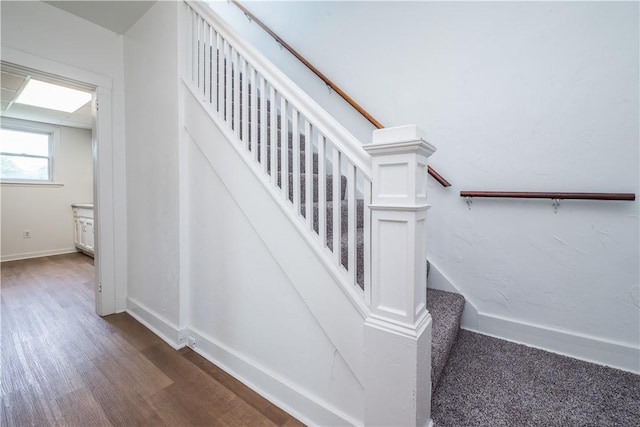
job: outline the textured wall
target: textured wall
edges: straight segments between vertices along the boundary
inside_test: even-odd
[[[549,201],[475,200],[470,211],[459,195],[460,190],[639,192],[638,3],[589,2],[469,2],[248,2],[244,4],[387,126],[418,123],[438,150],[430,163],[454,184],[447,190],[430,180],[429,258],[486,317],[505,320],[504,324],[520,324],[619,345],[636,355],[639,337],[639,233],[638,202],[564,201],[555,215]],[[212,6],[367,143],[369,129],[314,77],[231,5],[217,2]],[[514,338],[505,329],[493,332]]]

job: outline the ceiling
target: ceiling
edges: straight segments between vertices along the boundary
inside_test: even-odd
[[[3,67],[0,78],[0,116],[31,121],[88,129],[92,129],[92,121],[91,102],[89,102],[74,112],[70,113],[22,104],[15,103],[14,101],[19,95],[21,91],[32,76],[39,79],[39,76],[35,76],[25,71],[7,69]],[[52,83],[60,84],[61,83],[52,81]]]
[[[83,1],[44,1],[44,2],[119,34],[123,34],[151,8],[155,1],[100,1],[87,0]]]
[[[0,81],[0,116],[12,118],[53,124],[57,125],[91,129],[92,124],[91,102],[86,104],[73,113],[69,113],[17,103],[14,102],[32,75],[29,71],[7,68],[3,63]],[[44,1],[44,2],[116,33],[123,34],[148,11],[156,1],[103,1],[86,0],[82,1]],[[60,84],[57,80],[50,82]],[[41,79],[39,75],[33,77]]]

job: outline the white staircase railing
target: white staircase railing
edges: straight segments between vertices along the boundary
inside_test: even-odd
[[[183,81],[222,132],[259,177],[323,260],[362,317],[362,336],[352,338],[360,344],[354,357],[357,375],[363,386],[363,422],[367,425],[430,425],[431,372],[431,317],[426,309],[426,275],[427,159],[435,150],[416,126],[411,125],[374,131],[372,142],[365,147],[261,54],[241,39],[202,2],[184,2],[186,70]]]
[[[188,85],[209,111],[222,122],[237,144],[241,147],[247,161],[262,171],[262,176],[276,191],[289,210],[293,212],[330,262],[346,286],[361,293],[370,287],[369,264],[370,216],[357,203],[367,206],[371,199],[371,160],[359,141],[339,124],[258,52],[240,39],[205,5],[195,2],[185,3],[187,38],[186,54],[187,60],[186,80]],[[358,245],[358,225],[364,242]],[[363,264],[358,275],[358,257]]]

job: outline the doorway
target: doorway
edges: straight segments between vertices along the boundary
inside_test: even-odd
[[[92,135],[93,193],[95,232],[94,250],[95,256],[95,310],[98,315],[102,316],[121,311],[126,307],[118,307],[116,302],[115,269],[116,265],[113,198],[114,200],[112,161],[113,154],[112,141],[111,106],[111,80],[106,77],[18,51],[3,47],[2,68],[26,75],[35,76],[39,79],[90,92],[91,96],[90,111]],[[73,213],[69,207],[70,216]]]

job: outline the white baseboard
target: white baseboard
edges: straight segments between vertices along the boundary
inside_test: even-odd
[[[180,328],[160,316],[155,312],[129,296],[126,312],[165,341],[176,350],[185,346],[190,339],[195,339],[196,345],[189,346],[196,352],[277,406],[307,425],[322,425],[335,426],[362,425],[362,421],[355,419],[330,405],[271,371],[203,333],[190,328]]]
[[[271,371],[203,333],[193,329],[189,329],[188,335],[196,339],[196,346],[189,346],[199,354],[277,406],[307,425],[341,426],[354,425],[362,425],[362,420],[357,420],[307,392]]]
[[[60,255],[78,252],[78,251],[74,246],[69,248],[63,248],[41,251],[24,253],[4,255],[0,255],[0,262],[11,261],[36,258],[50,256]]]
[[[180,328],[140,302],[128,296],[126,312],[153,332],[175,349],[179,349],[185,346],[188,333],[186,328]]]
[[[640,373],[640,348],[621,343],[559,329],[502,317],[478,311],[476,305],[465,296],[466,302],[461,323],[462,329],[517,343],[570,357],[635,373]],[[435,289],[458,293],[464,295],[438,267],[431,263],[428,287]]]
[[[115,313],[121,313],[126,311],[127,307],[127,298],[125,297],[116,297],[115,308]]]
[[[578,359],[635,373],[640,373],[640,349],[624,343],[605,340],[595,337],[510,319],[485,313],[478,312],[478,328],[463,328],[476,332],[487,335]]]
[[[459,290],[453,283],[434,263],[430,261],[430,270],[427,285],[428,288],[433,289],[460,294],[464,296],[464,293]],[[465,305],[461,320],[461,328],[471,330],[476,330],[478,327],[478,311],[474,302],[465,296]]]

